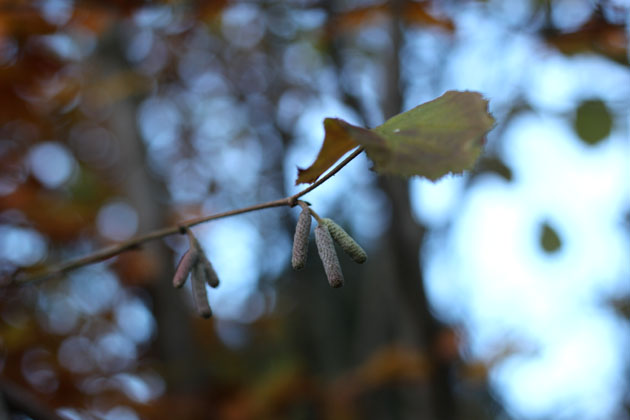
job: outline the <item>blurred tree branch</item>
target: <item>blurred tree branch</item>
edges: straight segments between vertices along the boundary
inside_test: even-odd
[[[428,358],[429,372],[429,395],[432,413],[435,418],[441,420],[453,420],[457,418],[457,400],[455,396],[451,374],[453,360],[443,357],[435,351],[436,342],[445,328],[431,313],[424,286],[423,263],[420,251],[425,238],[426,228],[417,222],[412,215],[408,181],[390,177],[381,177],[379,184],[392,203],[392,224],[385,239],[391,251],[391,258],[394,263],[395,295],[410,316],[409,320],[414,330],[420,333],[422,342]],[[392,48],[387,61],[387,88],[382,107],[386,118],[399,113],[403,106],[401,71],[401,53],[403,46],[402,8],[405,2],[398,0],[390,3]]]

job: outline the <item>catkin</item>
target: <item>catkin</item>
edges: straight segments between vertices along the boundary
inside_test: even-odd
[[[367,259],[367,254],[359,244],[340,226],[332,220],[328,218],[323,218],[322,222],[328,229],[333,239],[338,243],[345,253],[351,257],[356,263],[364,263]]]
[[[186,282],[187,278],[193,267],[197,262],[198,257],[198,253],[196,249],[190,248],[184,253],[179,262],[176,269],[173,279],[173,286],[176,288],[181,288]]]
[[[204,272],[205,282],[210,286],[214,288],[218,287],[219,283],[219,279],[217,274],[212,265],[206,256],[202,253],[199,260],[199,263],[202,267]]]
[[[203,318],[207,318],[211,317],[212,313],[208,300],[206,285],[205,271],[202,265],[198,263],[193,267],[192,282],[192,289],[193,299],[197,313]]]
[[[219,283],[219,279],[217,274],[209,260],[206,256],[204,251],[201,246],[199,242],[194,237],[191,247],[197,251],[198,255],[198,263],[202,269],[199,275],[203,277],[205,283],[214,288],[218,287]]]
[[[308,208],[304,207],[301,212],[298,219],[294,236],[292,255],[292,267],[296,270],[301,270],[306,264],[308,252],[308,240],[310,232],[311,222],[311,215]]]
[[[344,280],[339,261],[335,250],[333,241],[327,227],[320,223],[315,229],[315,237],[319,255],[324,267],[330,286],[334,288],[343,286]]]

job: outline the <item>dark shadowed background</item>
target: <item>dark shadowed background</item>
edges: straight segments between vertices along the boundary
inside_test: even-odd
[[[298,209],[277,208],[215,221],[193,228],[223,283],[208,293],[215,316],[207,321],[195,316],[189,287],[177,291],[170,286],[175,264],[187,246],[180,234],[32,286],[0,288],[0,418],[133,419],[585,419],[630,420],[630,77],[629,62],[630,4],[627,0],[409,1],[242,1],[0,0],[0,275],[6,280],[18,271],[30,272],[185,219],[238,208],[296,193],[296,166],[306,167],[314,160],[323,139],[323,118],[335,116],[368,128],[452,89],[480,91],[497,121],[475,170],[436,182],[375,176],[363,155],[305,198],[319,214],[341,223],[369,253],[368,262],[360,266],[340,255],[347,284],[341,289],[330,289],[313,243],[305,271],[290,270],[290,252]]]

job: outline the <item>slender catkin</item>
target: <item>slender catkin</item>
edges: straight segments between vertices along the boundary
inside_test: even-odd
[[[335,250],[333,241],[327,227],[320,223],[315,229],[315,237],[319,255],[324,267],[330,286],[334,288],[343,286],[344,280],[339,261]]]
[[[192,280],[192,289],[193,299],[197,313],[203,318],[207,318],[211,317],[212,313],[208,300],[206,285],[205,271],[202,265],[198,263],[193,267]]]
[[[214,288],[218,287],[219,283],[219,279],[217,274],[209,260],[206,256],[204,251],[197,239],[194,237],[191,243],[191,247],[197,251],[198,257],[198,263],[202,269],[202,273],[200,273],[204,280],[208,285]]]
[[[190,248],[184,253],[177,266],[173,279],[173,286],[176,288],[181,288],[185,283],[189,274],[194,266],[197,262],[198,257],[198,253],[196,249]]]
[[[351,257],[356,263],[364,263],[367,259],[367,254],[359,244],[340,226],[332,220],[328,218],[323,218],[322,222],[328,229],[333,239],[338,243],[345,253]]]
[[[292,269],[299,270],[303,269],[307,261],[308,249],[308,242],[311,224],[311,215],[309,210],[307,207],[303,207],[302,211],[299,215],[294,236],[292,256]]]
[[[202,251],[202,253],[199,259],[199,263],[202,267],[204,272],[205,282],[210,286],[214,288],[218,287],[219,283],[219,279],[217,274],[209,260]]]

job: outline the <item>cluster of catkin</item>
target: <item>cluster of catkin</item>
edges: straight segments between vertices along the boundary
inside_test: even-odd
[[[329,218],[321,218],[317,217],[318,225],[314,230],[318,253],[323,264],[328,281],[331,287],[335,288],[343,286],[344,278],[335,248],[333,240],[338,243],[345,253],[351,257],[356,263],[364,263],[367,259],[367,255],[358,243],[341,227]],[[299,270],[305,267],[308,251],[308,244],[310,232],[312,212],[306,203],[300,202],[302,210],[299,216],[294,237],[292,260],[292,265],[295,270]]]
[[[189,249],[184,253],[177,266],[173,279],[173,286],[176,288],[182,288],[191,272],[192,290],[194,304],[197,312],[201,317],[206,318],[211,317],[212,313],[209,303],[205,285],[207,284],[215,289],[219,284],[219,280],[215,270],[205,254],[199,243],[190,230],[186,229],[189,240]]]
[[[357,263],[364,263],[367,259],[367,255],[358,243],[342,228],[329,218],[319,218],[304,201],[299,203],[302,209],[297,222],[294,238],[292,257],[292,265],[295,270],[299,270],[305,267],[308,251],[308,246],[312,216],[317,219],[318,225],[315,229],[315,238],[317,247],[329,284],[334,288],[343,286],[344,278],[335,248],[334,241]],[[177,266],[173,279],[173,287],[182,288],[191,274],[193,300],[197,313],[204,318],[212,317],[212,311],[208,299],[206,285],[215,288],[220,284],[217,274],[191,230],[185,228],[189,241],[189,248],[182,256]]]

